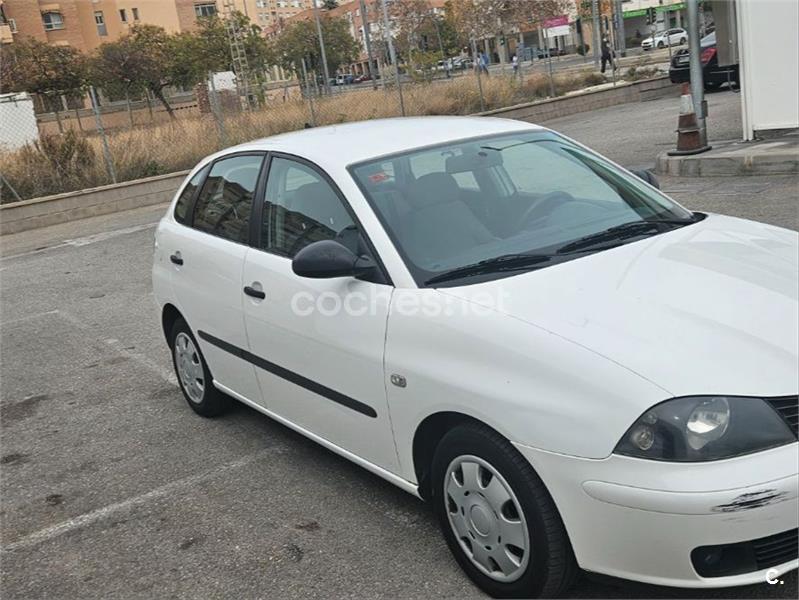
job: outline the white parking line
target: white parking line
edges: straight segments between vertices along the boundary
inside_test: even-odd
[[[95,338],[99,341],[101,341],[116,354],[130,359],[154,373],[170,384],[175,386],[179,385],[177,379],[173,371],[160,363],[153,360],[145,354],[129,350],[119,347],[120,341],[114,338],[105,338],[107,339]],[[63,311],[56,310],[55,313],[74,326],[93,336],[95,335],[95,331],[76,317]]]
[[[78,529],[86,527],[114,515],[125,513],[142,504],[165,497],[217,477],[227,472],[247,466],[257,461],[268,454],[280,453],[284,450],[279,447],[265,449],[205,472],[172,482],[143,494],[100,508],[38,531],[8,544],[4,544],[0,552],[5,553],[33,547],[41,543]]]
[[[74,238],[61,241],[52,245],[18,253],[0,256],[3,261],[34,255],[60,248],[69,247],[80,247],[115,238],[124,235],[155,228],[158,223],[152,222],[99,233],[78,238]],[[3,267],[1,271],[9,267]]]

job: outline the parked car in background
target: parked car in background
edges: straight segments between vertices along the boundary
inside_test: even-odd
[[[452,59],[453,70],[463,70],[472,68],[474,64],[473,60],[469,57],[456,57]]]
[[[739,82],[739,65],[720,66],[719,64],[715,32],[703,37],[700,43],[701,49],[700,57],[702,66],[704,86],[706,90],[714,90],[726,83],[737,86]],[[690,82],[690,61],[688,49],[680,49],[672,58],[669,71],[670,80],[674,83]]]
[[[372,81],[374,77],[370,74],[368,73],[364,73],[360,75],[359,75],[354,78],[353,83],[357,83],[356,84],[365,82]]]
[[[556,132],[521,121],[479,117],[430,117],[365,121],[291,132],[229,148],[203,160],[189,174],[154,233],[153,293],[180,387],[190,408],[203,417],[219,416],[238,400],[430,503],[454,558],[480,588],[495,597],[555,597],[566,590],[579,569],[658,585],[699,588],[761,584],[797,567],[799,375],[797,371],[799,239],[795,231],[722,215],[691,212],[660,191],[654,178],[638,176]],[[197,427],[209,451],[224,443],[225,427]],[[259,481],[267,493],[286,494],[285,480]],[[384,540],[363,538],[364,552]],[[325,493],[336,473],[317,483]]]
[[[350,73],[346,73],[342,74],[338,74],[336,77],[336,85],[345,85],[353,83],[355,77]]]
[[[674,28],[656,34],[645,39],[641,44],[641,48],[645,51],[655,48],[661,49],[670,46],[682,45],[687,43],[688,37],[687,31],[681,28]]]
[[[539,59],[543,59],[551,56],[552,57],[563,56],[567,54],[567,52],[565,49],[561,49],[554,47],[548,49],[538,48],[535,49],[536,57]]]

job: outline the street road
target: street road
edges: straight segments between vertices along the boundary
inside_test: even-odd
[[[165,209],[156,206],[4,237],[2,241],[0,339],[2,349],[0,530],[2,534],[2,590],[4,599],[153,597],[198,598],[481,597],[452,559],[425,504],[242,405],[226,417],[208,421],[192,414],[178,391],[151,294],[150,273],[154,224]],[[657,153],[673,141],[678,101],[673,98],[642,104],[624,105],[547,123],[629,166],[651,166]],[[663,187],[690,207],[749,217],[797,229],[796,176],[708,179],[663,179]],[[574,597],[797,597],[795,572],[778,584],[709,592],[673,590],[583,578],[573,592]],[[710,96],[711,138],[736,137],[735,111],[740,97],[727,92]],[[659,543],[644,531],[634,543]]]

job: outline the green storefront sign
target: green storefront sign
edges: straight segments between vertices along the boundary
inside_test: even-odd
[[[654,7],[657,13],[675,11],[685,9],[685,3],[677,3],[672,5],[662,6],[658,6]],[[646,15],[648,9],[639,9],[641,10],[624,11],[623,15],[625,19],[626,18],[632,18]]]

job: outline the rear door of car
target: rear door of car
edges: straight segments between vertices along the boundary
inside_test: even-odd
[[[254,363],[263,396],[262,405],[282,418],[388,471],[397,472],[397,460],[387,403],[383,362],[388,311],[393,290],[384,272],[368,281],[347,277],[324,279],[301,278],[292,272],[292,258],[310,242],[333,238],[360,255],[365,253],[377,258],[347,202],[330,178],[316,166],[294,156],[277,154],[271,155],[264,201],[255,211],[260,224],[260,245],[249,250],[244,268],[243,284],[262,291],[263,297],[247,297],[243,303],[250,358]]]
[[[163,240],[173,266],[172,285],[179,309],[197,338],[215,381],[242,396],[253,399],[261,398],[253,366],[236,354],[227,351],[213,341],[223,340],[238,347],[247,347],[242,308],[243,298],[242,271],[250,237],[252,205],[263,179],[264,153],[238,153],[220,157],[203,170],[204,179],[196,184],[201,185],[182,216],[184,223],[175,227]]]

